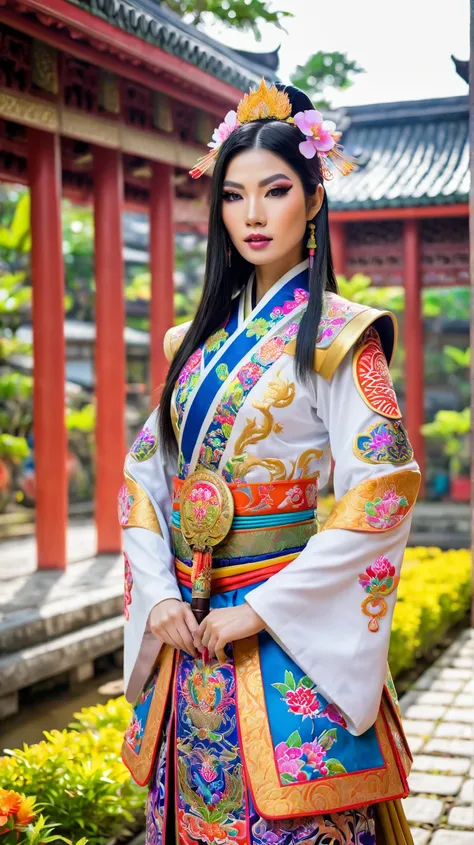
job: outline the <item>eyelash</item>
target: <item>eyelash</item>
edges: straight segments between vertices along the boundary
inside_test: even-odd
[[[282,196],[288,193],[292,186],[286,187],[280,186],[282,187],[276,187],[272,189],[268,192],[268,195],[271,195],[273,191],[277,191],[282,192],[277,195],[273,197],[276,198]],[[228,191],[230,192],[224,192],[222,195],[223,200],[233,202],[236,200],[230,200],[230,197],[237,197],[241,200],[241,195]]]

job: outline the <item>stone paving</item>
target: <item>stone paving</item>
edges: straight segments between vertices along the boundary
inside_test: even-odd
[[[414,685],[402,698],[400,703],[404,719],[404,724],[414,759],[412,771],[409,780],[411,795],[404,802],[405,812],[412,829],[415,845],[474,845],[474,764],[474,630],[463,631],[458,638],[428,670],[424,672]]]

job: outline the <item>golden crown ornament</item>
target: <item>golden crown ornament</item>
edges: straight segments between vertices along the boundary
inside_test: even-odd
[[[320,112],[314,109],[299,112],[292,118],[291,113],[291,103],[287,92],[278,90],[275,84],[268,87],[263,76],[259,87],[244,95],[236,110],[229,111],[220,125],[214,130],[212,139],[207,145],[212,148],[209,153],[199,159],[193,169],[189,172],[192,178],[198,178],[205,173],[215,161],[221,146],[231,133],[244,124],[257,120],[275,119],[294,125],[306,137],[299,145],[300,153],[309,159],[319,154],[323,178],[329,180],[333,178],[333,167],[346,176],[356,168],[356,160],[344,153],[343,147],[338,143],[342,133],[336,130],[335,122],[328,120],[324,120]]]

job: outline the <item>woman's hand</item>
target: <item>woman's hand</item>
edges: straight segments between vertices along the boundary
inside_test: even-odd
[[[183,650],[193,657],[197,657],[198,653],[193,642],[193,637],[199,626],[189,604],[176,599],[166,599],[153,607],[150,613],[150,626],[154,635],[175,648]]]
[[[264,629],[265,625],[262,619],[245,601],[241,606],[223,608],[211,610],[199,626],[194,636],[194,644],[201,653],[206,647],[211,658],[215,655],[221,664],[227,662],[227,657],[224,650],[227,644],[253,635]]]

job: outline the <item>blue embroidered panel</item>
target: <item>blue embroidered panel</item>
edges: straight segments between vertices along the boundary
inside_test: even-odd
[[[150,675],[143,689],[134,706],[129,724],[125,734],[125,740],[132,750],[137,754],[139,754],[146,726],[158,674],[160,668],[157,668],[154,673]]]
[[[322,696],[317,687],[278,645],[267,632],[261,632],[259,636],[260,660],[266,705],[275,754],[275,759],[282,785],[306,780],[310,781],[335,775],[382,767],[384,763],[374,726],[360,736],[354,736],[348,731],[344,717],[335,705],[330,703]]]

